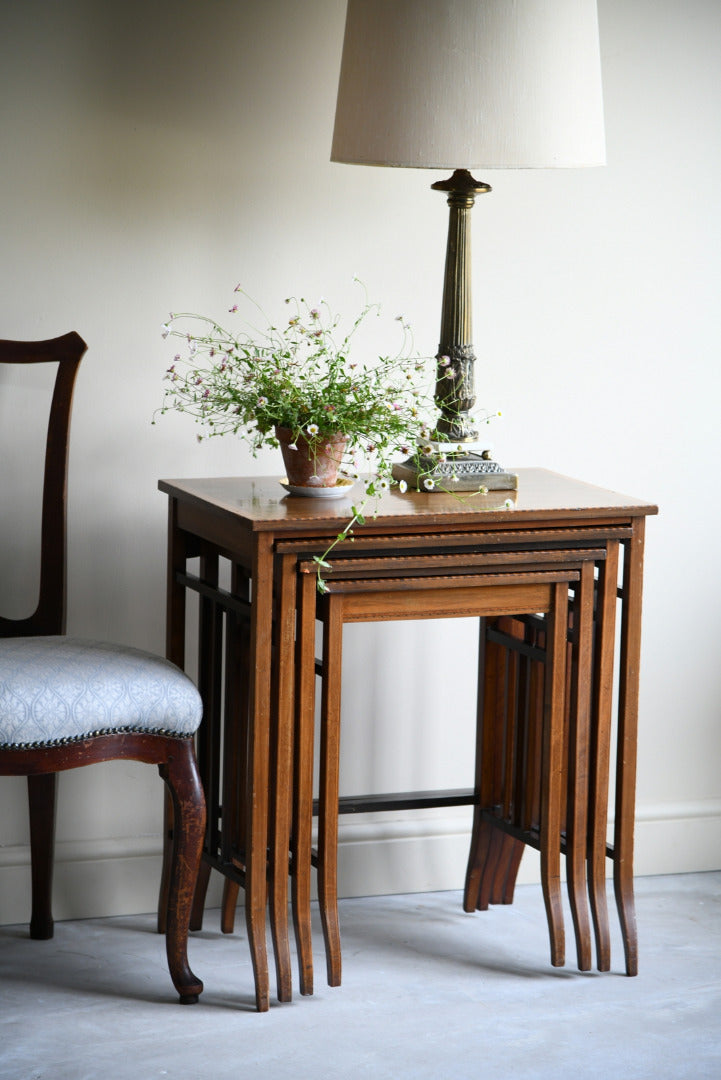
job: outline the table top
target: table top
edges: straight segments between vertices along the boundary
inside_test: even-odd
[[[540,468],[523,468],[516,470],[519,477],[518,490],[509,492],[490,491],[486,494],[407,491],[404,495],[394,489],[367,500],[364,513],[367,523],[375,528],[419,528],[467,525],[509,523],[509,517],[519,524],[556,519],[577,520],[629,518],[657,514],[658,506],[634,497],[611,491]],[[182,502],[232,517],[250,531],[283,533],[319,529],[340,530],[349,520],[352,505],[360,506],[365,501],[362,483],[358,483],[351,494],[340,499],[319,499],[285,494],[278,477],[221,477],[159,480],[158,489]]]

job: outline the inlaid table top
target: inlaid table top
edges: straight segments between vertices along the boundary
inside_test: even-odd
[[[406,491],[403,495],[395,488],[367,501],[366,512],[368,527],[421,528],[449,525],[478,524],[479,516],[490,525],[511,520],[525,523],[542,519],[586,520],[649,515],[658,513],[655,505],[635,497],[608,490],[540,468],[520,468],[518,491],[481,494]],[[351,504],[358,505],[365,499],[360,481],[349,496],[336,500],[305,498],[283,494],[278,477],[221,477],[159,481],[162,491],[185,502],[196,503],[219,513],[231,515],[253,531],[291,532],[307,528],[336,530],[348,520]]]

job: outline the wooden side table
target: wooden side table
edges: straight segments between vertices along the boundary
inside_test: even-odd
[[[269,982],[265,927],[269,863],[271,912],[279,1000],[290,1000],[292,989],[287,920],[288,856],[291,823],[294,651],[297,562],[305,554],[324,549],[348,520],[349,503],[287,497],[273,477],[161,480],[158,487],[169,496],[167,654],[182,667],[185,660],[185,597],[190,589],[200,594],[200,683],[207,710],[199,753],[209,807],[204,863],[245,889],[246,923],[255,979],[255,999],[258,1010],[269,1008]],[[607,566],[620,546],[624,550],[621,608],[621,656],[619,672],[619,742],[613,874],[626,945],[627,972],[635,973],[636,944],[632,881],[633,825],[644,521],[656,506],[538,469],[519,470],[519,488],[509,508],[499,506],[497,492],[460,499],[437,493],[385,493],[352,544],[343,545],[342,562],[401,551],[427,556],[479,545],[512,555],[514,550],[541,551],[583,543],[604,547]],[[595,621],[598,655],[594,715],[610,721],[613,650],[610,611],[616,588],[609,570]],[[229,580],[224,583],[218,565],[227,562]],[[188,564],[198,558],[197,573]]]
[[[566,959],[560,893],[560,857],[565,775],[563,760],[569,587],[592,598],[593,561],[603,557],[599,549],[523,554],[524,568],[498,573],[496,558],[484,563],[485,553],[468,552],[464,557],[432,556],[373,560],[387,576],[347,576],[344,568],[328,574],[325,593],[315,603],[314,563],[301,563],[302,586],[298,634],[301,653],[314,645],[316,615],[323,621],[319,820],[317,858],[319,903],[325,942],[329,985],[341,985],[341,955],[337,900],[337,832],[339,801],[338,777],[340,760],[342,641],[344,623],[449,617],[489,618],[505,611],[543,617],[548,640],[539,732],[539,752],[528,765],[527,755],[507,746],[498,798],[481,782],[471,798],[477,812],[487,810],[496,823],[496,801],[513,805],[538,765],[538,828],[518,826],[517,837],[540,850],[542,887],[548,916],[552,965],[561,967]],[[569,892],[574,910],[579,968],[590,968],[590,936],[585,898],[585,876],[569,875]],[[310,872],[310,824],[307,808],[305,821],[298,811],[294,825],[292,870],[298,878]],[[313,682],[300,677],[298,699],[298,743],[309,746],[314,714]],[[293,895],[301,981],[312,973],[312,959],[305,943],[310,936],[310,904],[301,912]],[[312,753],[299,754],[295,784],[297,805],[308,807],[312,788]],[[590,696],[590,659],[573,650],[580,700]],[[485,709],[478,711],[479,739],[493,761],[495,747],[484,736]],[[574,785],[575,802],[583,806],[588,799],[585,774]],[[575,711],[569,730],[578,735],[578,727],[588,723],[588,708]],[[590,627],[591,604],[578,603],[585,635]],[[424,805],[445,805],[446,793],[424,794]],[[578,831],[578,844],[585,862],[586,826]],[[492,734],[499,725],[491,721]]]

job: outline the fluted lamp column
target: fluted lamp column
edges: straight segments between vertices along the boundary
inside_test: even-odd
[[[436,387],[436,399],[441,411],[436,432],[450,442],[475,442],[478,436],[472,421],[471,411],[475,403],[474,380],[475,357],[472,342],[471,240],[470,213],[477,195],[491,190],[489,185],[474,180],[468,171],[459,169],[447,180],[434,183],[432,189],[448,192],[449,217],[439,350],[437,356],[440,364],[446,357],[450,363],[440,365]]]
[[[470,169],[575,167],[605,164],[605,151],[596,0],[348,0],[331,160],[338,162],[454,171],[451,177],[431,186],[447,194],[449,217],[436,391],[439,414],[434,447],[453,457],[452,461],[421,460],[422,473],[443,482],[455,475],[455,490],[515,489],[518,478],[493,461],[479,444],[474,420],[476,359],[472,339],[470,213],[477,196],[492,189],[472,176]],[[416,468],[411,460],[396,468],[396,478],[413,480]]]

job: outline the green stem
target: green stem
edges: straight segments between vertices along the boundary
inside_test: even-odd
[[[328,557],[338,544],[352,536],[354,524],[365,524],[363,513],[367,504],[367,499],[361,503],[360,507],[352,506],[352,516],[344,528],[336,537],[321,556],[314,556],[313,560],[317,566],[317,589],[321,594],[327,591],[327,587],[323,578],[323,570],[332,571],[332,566],[328,561]]]

